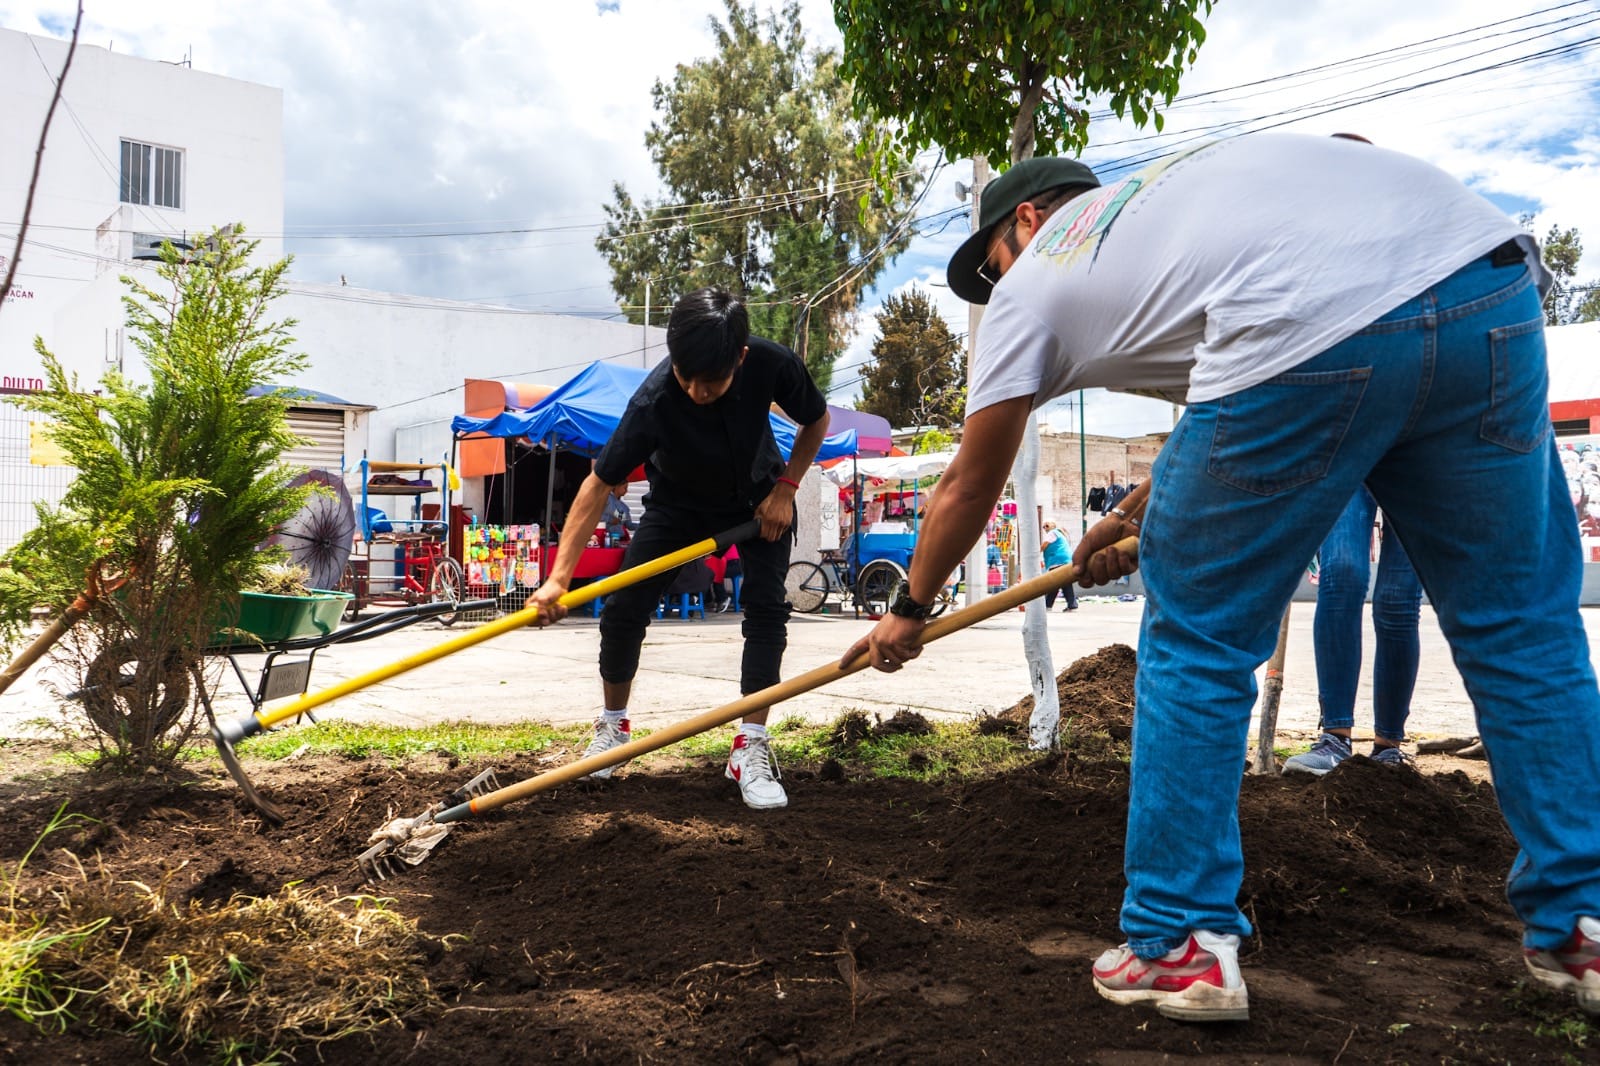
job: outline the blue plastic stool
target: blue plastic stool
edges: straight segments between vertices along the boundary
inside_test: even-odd
[[[655,617],[661,619],[674,612],[680,620],[687,620],[694,614],[698,613],[702,621],[705,616],[702,598],[699,594],[676,594],[669,596],[665,596],[658,600]]]

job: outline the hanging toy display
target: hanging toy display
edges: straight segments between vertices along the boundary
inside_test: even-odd
[[[536,524],[508,526],[475,525],[466,529],[464,546],[468,584],[481,592],[506,594],[516,591],[518,587],[533,588],[539,584],[540,576],[538,545],[540,527]]]

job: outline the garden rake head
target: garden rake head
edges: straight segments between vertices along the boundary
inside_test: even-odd
[[[454,824],[435,822],[434,817],[441,812],[498,790],[500,786],[492,768],[482,772],[416,817],[410,818],[394,818],[392,807],[390,811],[391,818],[369,836],[368,841],[372,846],[357,857],[358,866],[366,881],[381,881],[405,872],[407,867],[420,864],[449,832]]]

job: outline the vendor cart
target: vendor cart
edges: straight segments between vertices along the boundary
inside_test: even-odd
[[[342,590],[351,594],[346,613],[353,620],[370,605],[408,606],[431,603],[458,604],[468,596],[466,574],[461,562],[450,555],[447,521],[451,471],[447,464],[376,461],[363,457],[360,464],[362,488],[357,515],[360,539],[346,569]],[[374,504],[377,499],[399,501],[410,514],[394,515]],[[457,618],[457,611],[438,611],[438,619],[448,626]],[[423,503],[423,496],[438,495],[438,503]]]

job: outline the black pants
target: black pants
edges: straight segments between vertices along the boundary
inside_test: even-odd
[[[758,537],[738,545],[743,572],[741,591],[743,650],[741,694],[750,694],[777,683],[781,678],[781,664],[786,645],[786,624],[790,614],[784,581],[790,558],[792,536],[787,535],[772,543]],[[660,596],[673,579],[676,569],[607,595],[601,614],[599,668],[603,681],[614,684],[632,681],[637,671],[642,642]],[[624,554],[624,569],[659,558],[747,521],[752,515],[738,512],[710,513],[652,504],[646,510]]]
[[[1060,590],[1053,589],[1047,592],[1045,597],[1046,609],[1051,609],[1059,592],[1065,596],[1067,607],[1074,610],[1078,605],[1074,583],[1069,583]],[[1049,568],[1054,570],[1056,567]]]

